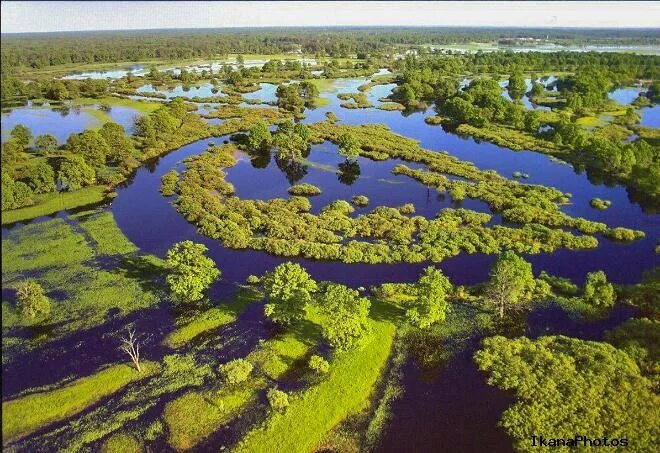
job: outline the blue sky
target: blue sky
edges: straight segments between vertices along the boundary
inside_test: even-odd
[[[367,25],[371,26],[404,25],[443,26],[507,26],[530,27],[643,27],[660,28],[660,2],[2,2],[2,33],[48,31],[141,29],[288,26],[346,26]]]

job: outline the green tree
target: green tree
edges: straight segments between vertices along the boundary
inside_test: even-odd
[[[10,132],[10,139],[12,139],[22,146],[23,149],[27,148],[30,143],[32,139],[32,134],[29,128],[21,124],[17,124]]]
[[[341,350],[347,350],[356,346],[359,342],[369,331],[368,319],[370,304],[369,300],[360,296],[358,291],[336,283],[329,283],[320,297],[319,304],[323,319],[321,323],[324,337],[332,347]]]
[[[52,81],[46,88],[44,91],[44,94],[47,99],[51,99],[57,101],[69,98],[70,94],[66,86],[63,82],[59,81]]]
[[[583,292],[583,299],[588,303],[595,306],[606,307],[611,307],[614,303],[616,296],[613,284],[607,282],[606,274],[602,271],[598,271],[596,272],[588,273]]]
[[[74,191],[93,184],[96,182],[96,177],[94,169],[86,163],[82,156],[76,155],[67,155],[61,164],[58,173],[58,180],[59,180],[63,190],[70,191]]]
[[[636,363],[624,352],[606,343],[580,340],[561,336],[543,336],[533,340],[523,337],[511,339],[498,336],[485,339],[481,350],[476,353],[475,360],[481,370],[491,373],[488,382],[506,391],[515,391],[516,402],[504,412],[500,423],[513,439],[515,450],[522,452],[538,451],[538,446],[532,446],[532,436],[565,439],[574,438],[576,434],[588,433],[589,438],[627,438],[636,451],[655,451],[657,446],[660,398],[653,390],[651,382],[641,375]],[[588,445],[580,451],[598,451],[603,448]]]
[[[354,135],[350,133],[345,133],[339,137],[339,153],[345,156],[348,160],[353,160],[359,157],[361,149],[361,145]]]
[[[500,318],[504,317],[505,310],[528,302],[535,287],[535,280],[532,271],[531,264],[511,251],[507,251],[500,255],[490,272],[490,278],[485,292],[486,298],[498,308]]]
[[[247,144],[250,150],[255,151],[259,151],[266,150],[270,145],[272,141],[272,136],[267,124],[263,121],[259,121],[250,129],[248,135]]]
[[[516,72],[509,77],[507,89],[510,96],[514,100],[518,100],[522,98],[526,91],[526,85],[524,77],[521,72]]]
[[[246,381],[253,369],[253,364],[244,359],[239,358],[230,361],[220,366],[219,371],[224,380],[230,384],[234,384]]]
[[[284,392],[275,388],[271,388],[267,393],[267,398],[272,409],[278,412],[284,412],[289,405],[288,395]]]
[[[10,139],[2,144],[1,153],[1,161],[3,169],[5,169],[8,167],[15,166],[19,161],[23,159],[22,155],[24,148],[19,142],[14,139]]]
[[[448,305],[446,298],[447,292],[451,290],[452,286],[450,280],[438,269],[429,265],[424,271],[417,282],[414,287],[415,299],[412,303],[412,307],[406,311],[406,316],[411,323],[420,328],[425,328],[437,322],[444,321]]]
[[[264,286],[268,301],[264,308],[265,315],[275,322],[286,325],[305,316],[306,308],[311,300],[311,294],[317,290],[317,285],[304,268],[298,264],[289,262],[279,265],[264,278]]]
[[[108,146],[108,151],[107,158],[108,164],[114,165],[118,165],[130,158],[134,154],[135,150],[133,143],[130,138],[126,135],[124,128],[119,124],[112,122],[107,122],[102,127],[100,131],[100,135]]]
[[[205,246],[188,240],[176,244],[167,252],[166,263],[169,272],[166,279],[171,291],[176,298],[185,302],[191,302],[199,300],[203,297],[203,293],[214,281],[220,277],[221,273],[216,267],[215,262],[210,258],[205,256],[205,252],[209,249]]]
[[[18,306],[20,309],[23,316],[29,318],[34,318],[49,315],[51,307],[50,302],[43,289],[38,283],[32,280],[27,280],[27,281],[20,283],[17,288],[17,294]]]
[[[35,149],[38,154],[42,155],[46,155],[54,153],[58,147],[58,141],[53,135],[49,134],[43,134],[36,137],[35,142]]]
[[[82,156],[89,165],[96,169],[100,169],[104,167],[106,162],[106,158],[110,150],[107,144],[100,133],[90,129],[78,134],[73,134],[68,138],[66,146],[67,150],[74,154]]]
[[[55,178],[55,173],[51,166],[47,162],[40,160],[26,170],[25,180],[34,193],[46,193],[56,191]]]
[[[17,209],[26,206],[32,205],[34,202],[32,197],[33,195],[32,191],[28,185],[20,181],[15,181],[6,171],[2,171],[2,186],[1,190],[2,206],[2,210]]]

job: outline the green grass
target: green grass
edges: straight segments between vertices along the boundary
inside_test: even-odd
[[[21,438],[41,428],[58,421],[65,420],[104,398],[116,392],[130,383],[150,376],[156,373],[160,368],[158,364],[151,362],[143,362],[142,367],[142,372],[138,373],[135,369],[126,364],[113,365],[90,376],[78,379],[60,388],[50,391],[28,395],[2,404],[2,427],[3,443],[7,443]]]
[[[105,441],[101,449],[101,453],[141,453],[143,450],[141,443],[133,436],[125,433],[120,433],[118,434],[114,434]]]
[[[248,380],[242,383],[233,385],[222,385],[218,390],[190,392],[167,404],[162,417],[168,427],[170,444],[177,450],[187,450],[192,448],[215,432],[221,427],[258,400],[259,393],[265,390],[270,383],[281,378],[299,361],[306,357],[310,350],[316,343],[319,334],[318,327],[309,321],[305,321],[294,327],[286,334],[266,340],[245,358],[254,365],[254,370]]]
[[[95,248],[97,253],[107,255],[126,254],[135,252],[139,249],[126,238],[121,230],[117,225],[111,212],[102,212],[91,216],[85,219],[80,221],[80,224],[95,243]]]
[[[9,230],[2,242],[2,288],[10,288],[28,278],[32,278],[42,285],[48,294],[59,293],[56,297],[51,297],[51,312],[44,318],[30,319],[24,317],[11,301],[3,300],[2,307],[3,347],[9,346],[4,340],[7,329],[37,325],[48,327],[50,340],[77,329],[88,328],[105,323],[108,311],[115,311],[122,315],[154,305],[159,301],[153,281],[154,276],[162,273],[162,261],[156,257],[127,252],[135,247],[123,237],[109,214],[98,216],[92,216],[87,223],[77,224],[75,219],[70,219],[72,226],[60,218]],[[111,269],[100,269],[93,258],[111,253],[114,258]],[[22,342],[24,346],[38,343],[37,339],[28,337]]]
[[[215,329],[233,322],[237,319],[239,313],[245,309],[247,305],[262,298],[261,294],[255,291],[240,291],[230,303],[208,309],[185,324],[179,327],[169,334],[163,341],[164,345],[175,349],[183,346],[201,334],[210,330]]]
[[[349,415],[354,414],[367,407],[370,398],[391,350],[395,332],[395,325],[387,321],[372,321],[373,330],[371,340],[360,349],[342,354],[333,360],[329,372],[323,381],[298,395],[293,395],[289,398],[290,404],[285,413],[273,413],[265,425],[250,432],[237,447],[236,452],[273,452],[273,446],[277,446],[277,451],[298,452],[310,452],[323,440],[325,434]]]
[[[76,191],[70,192],[39,194],[34,196],[35,205],[13,210],[2,212],[2,225],[23,221],[42,216],[53,214],[62,210],[98,203],[104,200],[107,196],[106,192],[107,187],[99,185],[87,187]]]
[[[133,99],[113,96],[105,96],[107,97],[95,98],[76,98],[71,101],[72,104],[96,106],[103,104],[106,104],[112,107],[114,106],[131,108],[145,114],[151,113],[162,106],[162,102]],[[109,120],[109,117],[106,113],[99,110],[94,110],[101,114]]]

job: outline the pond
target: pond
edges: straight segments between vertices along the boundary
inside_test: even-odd
[[[656,105],[652,106],[644,107],[640,109],[641,117],[640,125],[651,128],[660,128],[660,105]]]
[[[26,126],[31,130],[33,137],[43,134],[50,134],[56,137],[59,143],[64,143],[70,134],[79,133],[89,128],[100,127],[102,123],[98,116],[98,106],[84,106],[79,108],[64,106],[58,108],[27,106],[16,108],[2,112],[2,142],[7,139],[12,128],[19,124]],[[113,106],[110,111],[102,113],[112,121],[122,125],[128,133],[134,133],[134,117],[142,114],[138,111],[129,107]]]
[[[617,102],[622,105],[629,105],[639,96],[640,92],[645,91],[641,88],[637,87],[622,87],[614,90],[608,94],[608,98]]]
[[[199,97],[204,98],[216,96],[222,96],[222,90],[210,83],[204,83],[204,84],[193,86],[186,86],[179,84],[170,90],[164,89],[159,89],[150,84],[144,85],[136,89],[136,92],[148,96],[150,94],[157,93],[165,95],[168,100],[175,97],[181,97],[190,98]]]
[[[136,65],[123,69],[114,69],[102,71],[92,71],[78,72],[66,75],[62,79],[82,80],[87,79],[119,79],[126,76],[130,73],[135,76],[142,76],[147,73],[147,69],[141,65]]]

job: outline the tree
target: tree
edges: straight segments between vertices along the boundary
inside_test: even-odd
[[[611,307],[614,303],[616,297],[614,288],[612,284],[607,282],[606,274],[602,271],[598,271],[596,272],[588,273],[583,292],[583,299],[591,305],[603,307]]]
[[[271,388],[267,393],[267,398],[272,409],[279,412],[283,412],[289,406],[288,395],[284,392],[275,388]]]
[[[136,368],[138,372],[141,372],[140,361],[140,346],[141,336],[136,334],[135,329],[127,328],[127,332],[125,336],[120,337],[121,344],[120,349],[124,352],[130,357]]]
[[[43,155],[47,155],[53,153],[57,150],[58,146],[58,141],[53,135],[49,134],[43,134],[36,137],[35,142],[35,149],[37,153]]]
[[[319,374],[326,374],[329,370],[330,365],[327,360],[318,355],[312,355],[308,363],[310,369],[314,371]]]
[[[531,452],[540,450],[530,442],[533,436],[541,435],[547,439],[574,439],[576,434],[587,433],[589,438],[599,440],[601,447],[586,445],[585,451],[596,451],[602,448],[602,439],[605,435],[611,440],[625,438],[634,444],[634,451],[655,451],[657,444],[658,409],[660,398],[653,390],[651,382],[641,375],[636,363],[623,351],[603,342],[586,341],[562,336],[543,336],[533,340],[523,337],[511,339],[498,336],[485,339],[481,350],[476,353],[475,360],[480,370],[491,373],[488,382],[506,391],[515,391],[515,403],[504,412],[500,423],[513,439],[516,451]]]
[[[279,265],[264,278],[264,286],[268,301],[264,308],[265,315],[275,322],[286,325],[303,318],[308,304],[311,300],[311,294],[317,290],[317,285],[304,268],[298,264],[288,262]]]
[[[118,165],[125,161],[132,156],[135,151],[134,145],[130,139],[126,134],[124,128],[119,124],[112,122],[107,122],[102,127],[100,131],[101,136],[108,146],[107,160],[110,165]]]
[[[446,298],[447,292],[451,290],[452,286],[448,278],[438,269],[429,265],[424,271],[417,282],[414,287],[415,299],[412,303],[413,306],[406,311],[406,316],[411,323],[420,328],[426,328],[435,323],[444,321],[448,305]]]
[[[304,152],[308,149],[309,145],[304,136],[308,135],[307,127],[297,127],[290,122],[285,122],[280,124],[276,133],[274,141],[277,148],[277,157],[286,160],[294,160],[301,159]]]
[[[25,180],[34,193],[46,193],[56,191],[55,178],[55,173],[51,166],[46,162],[40,159],[36,164],[32,166],[26,171]]]
[[[68,138],[66,146],[67,150],[74,154],[82,156],[87,164],[96,169],[100,169],[104,167],[106,162],[106,158],[110,150],[107,144],[100,133],[90,129],[78,134],[73,134]]]
[[[345,133],[339,137],[339,153],[345,156],[349,160],[353,160],[360,156],[361,147],[360,144],[353,134]]]
[[[2,144],[1,153],[1,162],[4,170],[9,166],[15,166],[23,157],[22,155],[24,148],[19,142],[14,139],[10,139]]]
[[[50,302],[43,289],[38,283],[32,280],[27,280],[27,281],[20,283],[17,289],[18,306],[20,309],[23,316],[29,318],[35,318],[41,316],[47,316],[50,312],[51,306]]]
[[[67,155],[65,159],[60,165],[58,173],[58,180],[59,180],[63,190],[70,191],[78,190],[83,187],[91,185],[96,182],[96,177],[94,169],[86,163],[82,156],[76,155]]]
[[[267,124],[263,121],[259,121],[249,130],[247,142],[248,148],[253,151],[262,151],[267,149],[270,145],[272,141],[272,136]]]
[[[511,308],[524,303],[528,302],[534,289],[535,281],[532,271],[531,264],[511,251],[507,251],[499,256],[496,262],[490,272],[490,280],[486,289],[486,298],[498,308],[500,318],[504,317],[505,308]]]
[[[34,202],[32,197],[33,193],[27,184],[20,181],[15,181],[6,171],[2,171],[2,188],[1,192],[2,202],[2,210],[16,209],[22,207],[32,205]]]
[[[507,89],[511,98],[514,100],[518,100],[522,98],[526,91],[526,83],[524,77],[521,72],[516,72],[510,76],[508,83]]]
[[[166,279],[171,291],[177,299],[187,302],[191,302],[199,300],[203,297],[203,293],[221,274],[212,259],[205,256],[205,252],[209,249],[205,246],[188,240],[176,244],[167,252],[166,265],[169,271]]]
[[[69,98],[70,94],[66,86],[63,82],[59,81],[52,81],[46,88],[44,94],[47,99],[51,99],[57,101]]]
[[[253,364],[244,359],[239,358],[228,362],[219,367],[219,371],[226,382],[233,384],[246,381],[253,369]]]
[[[347,350],[356,346],[359,342],[369,331],[368,319],[370,304],[369,300],[360,296],[358,291],[336,283],[329,283],[320,297],[319,304],[323,319],[321,323],[324,337],[332,347],[341,350]]]
[[[23,149],[27,148],[29,144],[32,139],[32,134],[29,128],[21,124],[17,124],[10,132],[10,139],[15,140],[18,144],[22,146]]]

